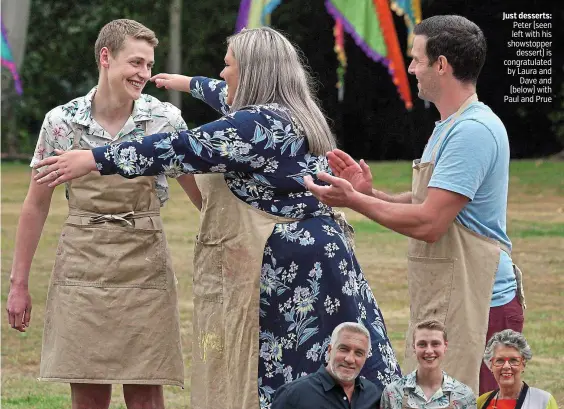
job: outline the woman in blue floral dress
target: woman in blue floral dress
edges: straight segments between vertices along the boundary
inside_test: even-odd
[[[39,182],[55,185],[97,169],[102,174],[119,174],[127,178],[160,174],[175,176],[186,173],[221,174],[232,195],[242,202],[269,215],[290,220],[275,224],[261,253],[258,353],[258,392],[261,408],[269,408],[275,390],[281,385],[318,369],[324,362],[332,330],[343,321],[356,321],[365,325],[371,335],[372,349],[361,374],[381,387],[399,378],[400,369],[387,336],[383,316],[357,261],[353,249],[332,209],[319,202],[304,186],[303,176],[329,170],[324,154],[336,144],[327,124],[308,87],[308,76],[292,44],[274,29],[261,28],[243,31],[228,39],[229,45],[221,81],[200,77],[160,74],[152,78],[158,86],[190,92],[224,115],[218,120],[188,131],[151,135],[138,140],[85,151],[70,152],[39,162],[38,166],[50,165],[38,175]]]

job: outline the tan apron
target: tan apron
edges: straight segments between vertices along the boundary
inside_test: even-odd
[[[259,408],[258,387],[260,277],[265,246],[277,223],[295,222],[296,220],[274,216],[255,208],[236,197],[229,189],[222,174],[194,175],[202,196],[202,205],[200,221],[200,233],[195,245],[193,291],[194,298],[192,375],[191,384],[191,409],[248,409]]]
[[[501,243],[473,232],[455,220],[439,241],[431,244],[410,237],[408,247],[408,284],[410,299],[410,320],[406,340],[404,371],[411,372],[417,367],[417,361],[413,351],[413,326],[423,320],[436,319],[445,324],[448,337],[448,348],[442,367],[447,374],[471,387],[474,393],[478,394],[479,372],[485,347],[490,305],[495,275],[498,267],[501,249],[510,254],[509,249]],[[460,114],[478,97],[474,94],[466,100],[447,125],[439,137],[431,156],[431,161],[426,163],[413,162],[412,203],[419,204],[426,199],[428,192],[428,185],[433,173],[436,153],[444,137]],[[522,294],[521,286],[517,294]]]
[[[416,408],[412,408],[412,407],[408,405],[408,391],[404,389],[404,394],[402,400],[402,409],[417,409],[417,406]],[[455,407],[452,400],[452,392],[448,392],[449,396],[449,403],[447,407],[444,408],[446,409],[455,409]]]
[[[160,204],[155,192],[155,177],[141,177],[129,180],[118,175],[106,176],[91,173],[83,177],[69,182],[69,215],[62,230],[47,298],[40,375],[40,380],[75,383],[164,384],[183,386],[184,379],[175,278],[160,215]],[[79,149],[79,138],[75,138],[73,149]]]

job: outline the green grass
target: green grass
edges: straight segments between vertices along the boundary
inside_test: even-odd
[[[513,258],[523,271],[528,306],[524,333],[531,345],[534,355],[525,372],[525,380],[531,385],[550,391],[556,398],[560,406],[564,406],[564,315],[562,309],[564,292],[564,163],[545,161],[512,161],[510,170],[508,230],[513,242]],[[31,326],[26,334],[21,335],[8,327],[5,316],[2,320],[2,408],[70,409],[69,386],[64,384],[40,382],[36,380],[39,368],[45,298],[59,233],[67,211],[63,188],[58,188],[54,194],[50,213],[32,267],[30,284],[33,306]],[[399,360],[403,360],[404,339],[409,313],[406,275],[406,262],[407,238],[389,231],[360,215],[347,210],[347,218],[356,229],[356,254],[383,312],[391,341]],[[199,215],[176,183],[171,182],[171,199],[163,210],[165,228],[179,282],[179,305],[186,374],[185,389],[165,387],[167,409],[189,408],[190,384],[192,293],[192,259],[194,238],[197,232]],[[2,163],[2,224],[1,228],[2,276],[1,301],[5,307],[17,220],[29,181],[28,164]],[[376,188],[391,192],[401,192],[411,189],[411,162],[384,162],[371,164]],[[111,409],[125,408],[120,387],[114,387]]]
[[[379,189],[384,191],[397,192],[402,192],[411,190],[411,185],[412,169],[411,162],[399,161],[395,162],[379,162],[376,164],[370,164],[373,177],[376,182]]]
[[[68,396],[62,395],[49,396],[33,395],[26,396],[15,398],[2,399],[2,407],[5,409],[27,409],[31,408],[40,409],[55,409],[70,408]]]
[[[563,162],[540,160],[534,161],[512,161],[510,168],[511,186],[519,186],[520,192],[530,195],[545,194],[555,194],[559,196],[564,196],[564,185]]]
[[[359,220],[357,221],[351,221],[351,225],[352,225],[355,231],[355,235],[368,234],[388,234],[392,235],[393,233],[388,229],[372,221],[368,220]]]
[[[508,233],[511,238],[546,237],[564,237],[564,223],[552,223],[532,222],[517,220],[511,222],[508,228]],[[356,235],[371,234],[386,234],[392,236],[394,233],[382,226],[370,220],[357,220],[351,221],[351,225],[354,227]]]
[[[516,220],[509,226],[508,233],[512,238],[543,237],[564,237],[564,223],[553,223],[531,222]]]

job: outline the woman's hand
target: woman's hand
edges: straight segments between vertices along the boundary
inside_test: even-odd
[[[150,78],[150,81],[154,82],[158,88],[162,88],[185,92],[190,92],[190,84],[192,77],[176,74],[159,73]]]
[[[55,150],[55,153],[60,156],[55,156],[44,159],[36,164],[33,168],[38,169],[42,168],[34,178],[38,184],[48,183],[48,187],[54,187],[68,181],[85,175],[92,171],[97,170],[93,154],[90,150],[73,150],[69,151]]]

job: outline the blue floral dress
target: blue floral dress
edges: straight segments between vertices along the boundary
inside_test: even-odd
[[[371,351],[361,374],[381,387],[401,377],[400,369],[387,336],[383,317],[370,287],[342,230],[332,216],[332,209],[319,202],[303,185],[303,176],[329,170],[325,156],[311,155],[302,131],[284,107],[276,104],[250,106],[230,114],[226,102],[226,84],[221,81],[195,76],[191,82],[191,95],[204,101],[223,114],[222,118],[192,130],[158,134],[93,150],[98,169],[103,174],[118,173],[125,177],[165,174],[175,176],[184,173],[223,173],[227,184],[234,195],[248,204],[273,215],[298,219],[295,223],[277,224],[265,247],[260,282],[260,326],[259,395],[262,408],[269,408],[275,391],[281,385],[316,371],[325,360],[332,330],[345,320],[363,323],[371,334]]]

